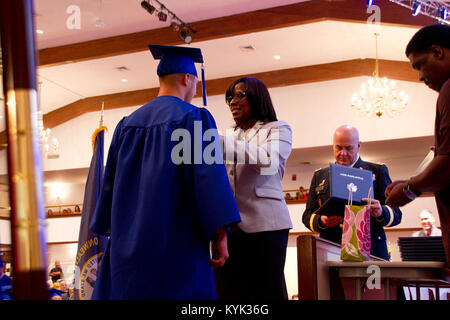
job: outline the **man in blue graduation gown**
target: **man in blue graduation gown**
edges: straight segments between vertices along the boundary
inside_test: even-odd
[[[223,162],[207,162],[198,158],[212,143],[216,143],[218,159],[222,153],[219,140],[203,141],[203,132],[211,129],[217,131],[215,122],[208,110],[189,104],[196,92],[197,74],[194,62],[203,62],[200,49],[190,48],[149,45],[155,59],[161,59],[158,68],[160,87],[158,97],[121,120],[116,127],[109,151],[102,190],[91,225],[93,231],[110,237],[105,253],[102,259],[92,299],[216,299],[212,266],[222,266],[228,256],[226,241],[226,226],[241,221]],[[210,241],[212,241],[213,258],[210,257]]]

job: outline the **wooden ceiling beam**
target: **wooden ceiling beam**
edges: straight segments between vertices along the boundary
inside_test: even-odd
[[[375,68],[375,59],[356,59],[317,65],[278,70],[245,75],[241,75],[217,79],[209,80],[206,82],[207,96],[224,95],[229,85],[234,81],[244,76],[257,78],[263,81],[268,88],[289,86],[323,81],[327,81],[362,76],[372,76]],[[103,95],[85,98],[72,103],[47,113],[43,116],[44,128],[52,128],[63,123],[89,112],[98,111],[104,101],[106,110],[134,106],[140,106],[148,102],[157,96],[159,88],[151,88],[147,89],[139,90]],[[419,82],[417,72],[413,70],[408,62],[385,60],[379,60],[380,78],[385,76],[391,79],[415,82]],[[0,133],[0,151],[4,148],[6,141],[6,133],[4,131]],[[197,89],[197,96],[201,96],[201,84],[199,81]]]
[[[362,76],[371,76],[375,68],[375,59],[356,59],[352,60],[286,69],[250,74],[245,76],[258,78],[264,82],[268,88],[288,86],[303,84],[322,81],[327,81]],[[159,88],[145,89],[91,97],[79,100],[43,115],[44,127],[52,128],[81,115],[88,112],[97,111],[104,101],[106,109],[112,109],[143,105],[157,96]],[[418,78],[417,74],[410,66],[409,62],[385,60],[379,60],[380,76],[398,80],[418,82]],[[235,76],[210,80],[206,80],[207,96],[223,95],[230,84],[245,75]],[[201,84],[199,81],[197,91],[197,97],[201,96]]]
[[[244,34],[281,28],[326,20],[334,20],[361,23],[366,23],[371,14],[367,13],[365,1],[359,0],[341,0],[337,1],[323,0],[313,0],[289,5],[270,8],[223,17],[195,22],[189,24],[196,32],[193,39],[197,42],[217,39]],[[151,30],[117,36],[39,50],[39,66],[43,67],[83,61],[138,52],[147,50],[147,44],[152,43],[167,45],[179,45],[183,43],[178,34],[172,31],[170,27]],[[409,9],[397,5],[387,0],[381,0],[376,2],[380,9],[381,24],[415,27],[435,23],[434,19],[421,15],[413,18]]]

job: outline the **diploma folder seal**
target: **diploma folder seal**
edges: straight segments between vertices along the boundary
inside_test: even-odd
[[[373,193],[373,174],[371,171],[358,168],[349,167],[332,163],[330,163],[329,178],[330,191],[329,189],[330,196],[315,213],[328,216],[344,216],[344,210],[345,206],[348,202],[350,192],[353,192],[352,197],[352,205],[365,205],[366,203],[362,201],[362,198],[368,198],[369,190],[372,189],[372,195]]]

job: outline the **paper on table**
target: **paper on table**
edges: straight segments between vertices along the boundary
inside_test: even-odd
[[[435,151],[431,150],[424,159],[418,167],[412,176],[416,176],[423,172],[427,166],[428,166],[433,159],[434,157],[434,152]]]

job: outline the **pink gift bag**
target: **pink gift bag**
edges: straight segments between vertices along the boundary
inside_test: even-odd
[[[346,261],[365,261],[370,260],[371,241],[370,230],[370,211],[367,206],[360,206],[352,205],[352,186],[349,186],[349,199],[348,203],[345,207],[345,213],[343,227],[341,246],[341,260]],[[371,190],[369,190],[369,204],[371,197]]]

